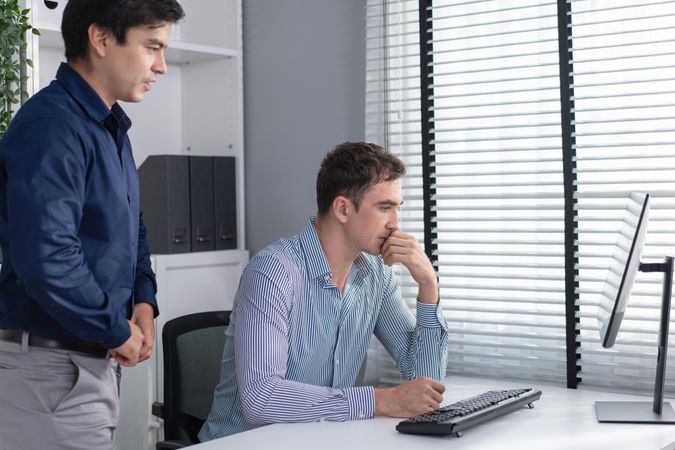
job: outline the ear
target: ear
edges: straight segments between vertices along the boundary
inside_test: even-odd
[[[332,210],[337,220],[341,223],[346,223],[353,207],[352,203],[346,196],[338,195],[333,201],[332,206]]]
[[[103,57],[107,54],[108,50],[112,44],[114,38],[112,34],[109,30],[102,28],[96,24],[91,24],[88,29],[88,35],[90,46],[94,54],[99,57]]]

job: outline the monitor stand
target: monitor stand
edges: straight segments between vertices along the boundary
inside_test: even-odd
[[[662,403],[662,413],[657,413],[653,411],[653,402],[617,401],[596,401],[595,406],[596,414],[598,422],[623,423],[639,423],[662,424],[675,424],[675,412],[669,402]]]
[[[639,270],[643,272],[663,272],[664,276],[658,351],[657,358],[657,366],[653,402],[632,402],[628,401],[610,402],[595,402],[596,415],[599,422],[630,423],[675,424],[675,413],[669,402],[663,403],[666,364],[673,277],[673,257],[666,257],[664,263],[640,264]]]

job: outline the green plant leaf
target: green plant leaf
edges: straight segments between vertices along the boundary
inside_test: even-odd
[[[40,36],[39,30],[33,28],[30,22],[30,9],[21,9],[19,0],[0,0],[0,137],[5,133],[13,114],[13,110],[18,103],[28,98],[28,93],[26,89],[27,78],[24,69],[34,67],[33,62],[26,57],[27,35],[29,31],[35,35]]]

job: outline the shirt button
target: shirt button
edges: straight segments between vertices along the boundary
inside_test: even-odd
[[[339,363],[339,359],[336,359],[336,364],[338,364],[339,366],[340,361]]]
[[[365,419],[365,413],[362,411],[360,411],[359,416],[359,418],[363,419],[364,417]]]

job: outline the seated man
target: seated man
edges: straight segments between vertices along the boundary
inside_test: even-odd
[[[220,382],[215,390],[212,410],[198,437],[206,441],[277,422],[339,421],[369,418],[373,416],[410,417],[438,408],[445,387],[438,381],[445,375],[447,328],[438,308],[438,286],[434,268],[414,237],[398,230],[398,209],[402,202],[401,178],[405,172],[404,163],[383,148],[367,143],[343,143],[325,157],[317,178],[318,217],[311,219],[303,232],[295,237],[282,239],[264,249],[251,260],[242,276],[225,342]],[[353,387],[373,332],[391,354],[404,376],[412,381],[391,388]],[[418,285],[416,321],[402,298],[398,282],[390,267],[395,263],[404,264]]]

